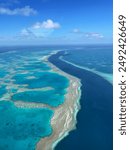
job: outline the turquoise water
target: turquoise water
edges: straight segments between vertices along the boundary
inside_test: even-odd
[[[48,86],[54,88],[55,90],[59,90],[60,93],[62,89],[63,91],[68,85],[68,80],[64,77],[55,73],[47,72],[33,72],[35,73],[21,74],[17,74],[12,78],[15,79],[14,83],[17,84],[27,84],[27,87],[31,89],[37,88],[48,87]],[[35,78],[31,79],[26,78],[30,76],[32,76]],[[30,71],[31,73],[31,70]]]
[[[3,95],[4,94],[6,93],[6,86],[1,86],[0,89],[0,99]]]
[[[14,93],[14,95],[12,95],[11,100],[15,101],[20,100],[28,102],[34,102],[47,104],[51,106],[56,107],[63,103],[64,101],[64,96],[66,93],[66,89],[68,86],[69,85],[68,81],[69,80],[64,77],[55,73],[47,72],[35,72],[31,74],[30,73],[26,74],[17,74],[12,78],[15,80],[14,83],[20,85],[27,85],[25,86],[29,89],[37,89],[38,90],[34,92],[33,90],[31,92],[30,90],[28,91]],[[48,88],[52,90],[43,90],[37,91],[41,88]],[[28,78],[26,77],[33,76],[33,79]],[[31,73],[31,70],[30,71]]]
[[[40,140],[40,138],[48,136],[51,134],[52,130],[50,123],[50,120],[54,112],[46,108],[38,109],[29,109],[19,108],[15,107],[13,103],[8,101],[0,101],[0,116],[1,114],[0,121],[0,150],[34,150],[38,141]]]
[[[0,117],[0,150],[36,150],[36,145],[40,139],[45,137],[51,135],[53,131],[50,123],[52,117],[54,113],[54,110],[51,110],[50,107],[57,107],[65,102],[65,97],[66,91],[69,84],[69,80],[65,77],[54,72],[52,70],[42,58],[52,52],[44,49],[40,49],[30,50],[32,48],[25,47],[27,48],[11,48],[4,52],[0,50]],[[44,108],[19,108],[14,105],[16,101],[25,102],[32,102],[46,104],[48,105]]]
[[[0,78],[1,78],[5,77],[8,72],[3,71],[3,69],[0,69]]]
[[[63,96],[64,92],[63,94],[58,94],[54,91],[56,90],[47,90],[46,92],[42,91],[28,91],[17,93],[16,94],[12,96],[12,100],[15,101],[20,100],[28,102],[32,102],[41,103],[47,104],[53,107],[56,107],[60,105],[61,104],[63,104],[64,100],[64,94]]]

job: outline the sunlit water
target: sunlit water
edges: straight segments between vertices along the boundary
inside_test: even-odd
[[[54,111],[48,108],[51,107],[57,107],[62,104],[63,104],[65,99],[64,95],[66,94],[66,89],[69,85],[69,82],[67,78],[56,73],[44,62],[42,58],[50,53],[51,51],[35,49],[36,50],[29,50],[32,48],[22,48],[24,49],[16,48],[11,48],[6,51],[1,48],[0,59],[0,119],[0,150],[34,150],[36,147],[38,141],[43,138],[52,134],[51,119],[53,117]],[[46,108],[19,108],[15,106],[14,102],[20,102],[32,102],[40,104],[46,104]]]

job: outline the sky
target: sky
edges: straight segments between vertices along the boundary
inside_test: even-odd
[[[0,46],[3,45],[50,45],[57,44],[55,45],[62,44],[103,44],[112,43],[112,8],[113,8],[112,4],[112,0],[0,0]]]

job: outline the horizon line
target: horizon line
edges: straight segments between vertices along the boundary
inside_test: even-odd
[[[23,45],[17,44],[19,45],[0,45],[0,47],[11,47],[15,46],[18,47],[31,46],[85,46],[98,45],[113,45],[113,43],[94,43],[82,44],[78,43],[80,44],[43,44],[45,45],[39,44],[33,44],[35,45],[31,44],[27,44]]]

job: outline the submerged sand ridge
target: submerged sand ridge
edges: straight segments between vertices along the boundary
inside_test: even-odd
[[[50,66],[54,72],[58,72],[57,73],[62,75],[68,78],[70,82],[70,84],[67,90],[67,94],[65,96],[65,100],[63,104],[58,107],[53,109],[54,111],[54,115],[51,120],[52,129],[53,129],[52,135],[51,135],[40,140],[37,145],[36,150],[53,150],[57,144],[59,142],[66,136],[68,135],[70,131],[76,128],[76,117],[78,110],[79,112],[80,106],[79,101],[81,93],[80,88],[81,84],[79,79],[68,74],[64,72],[52,64],[48,61],[49,56],[47,57],[45,57],[44,60]]]

